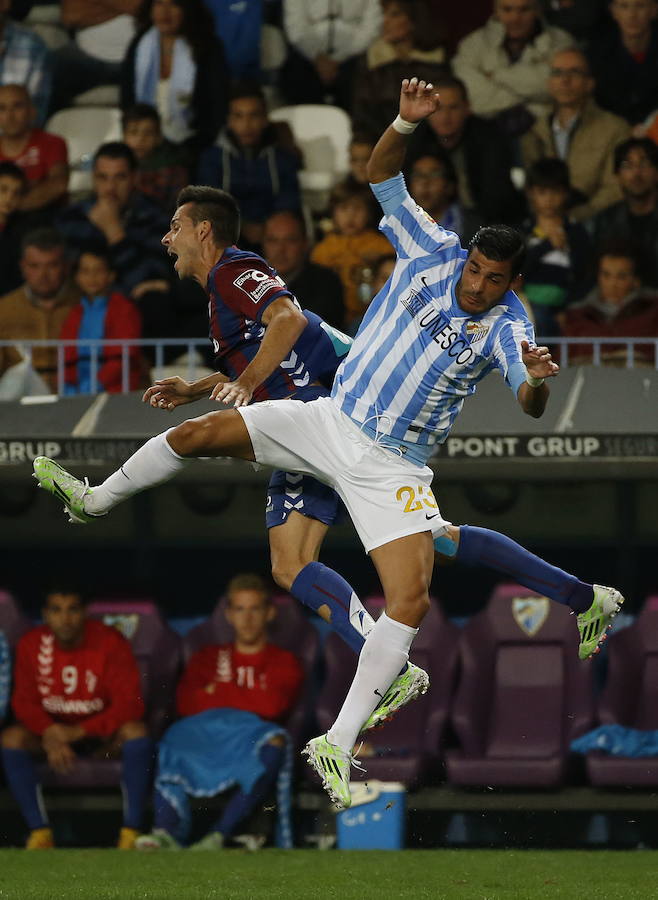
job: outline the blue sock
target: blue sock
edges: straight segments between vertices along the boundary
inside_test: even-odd
[[[226,838],[233,834],[238,824],[246,818],[265,797],[276,779],[284,757],[285,747],[267,743],[260,749],[260,758],[266,769],[252,787],[249,793],[245,794],[241,788],[237,789],[230,798],[221,816],[211,830],[219,832]]]
[[[139,829],[142,824],[145,805],[151,786],[154,757],[154,743],[150,737],[144,737],[125,741],[122,747],[122,782],[125,789],[124,794],[124,827]]]
[[[43,807],[40,789],[32,756],[26,750],[2,748],[2,755],[7,782],[26,822],[30,830],[48,827],[49,823]]]
[[[154,828],[165,830],[175,839],[181,843],[185,841],[186,835],[186,829],[180,815],[177,811],[161,793],[157,788],[154,792],[153,804],[154,806]]]
[[[355,653],[359,654],[365,641],[364,628],[366,635],[372,627],[373,621],[361,604],[353,589],[338,573],[318,562],[313,562],[306,565],[297,576],[291,587],[291,593],[299,601],[316,612],[323,606],[327,606],[330,611],[332,627]]]
[[[460,539],[455,559],[458,562],[473,566],[485,566],[505,574],[526,587],[557,602],[568,606],[576,613],[585,612],[593,603],[593,586],[580,581],[574,576],[548,563],[530,552],[508,537],[492,530],[470,526],[460,526]]]

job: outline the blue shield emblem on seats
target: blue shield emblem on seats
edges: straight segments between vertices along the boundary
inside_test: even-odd
[[[549,614],[550,602],[546,597],[517,597],[512,599],[512,610],[513,616],[518,626],[529,636],[534,636],[540,630]]]

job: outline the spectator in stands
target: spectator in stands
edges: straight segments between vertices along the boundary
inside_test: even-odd
[[[617,146],[614,155],[614,168],[623,196],[622,201],[599,213],[590,223],[594,244],[598,246],[613,239],[623,240],[634,245],[639,261],[639,270],[643,283],[658,289],[658,147],[649,138],[632,138]]]
[[[263,14],[263,4],[259,2],[236,3],[235,0],[203,0],[213,17],[215,25],[215,31],[225,50],[226,60],[231,78],[236,81],[245,79],[258,80],[260,76],[261,35]]]
[[[297,298],[301,306],[316,313],[329,324],[339,328],[344,328],[345,313],[342,282],[334,270],[310,261],[308,257],[309,246],[304,219],[296,210],[282,210],[271,215],[265,222],[263,238],[263,253],[266,260],[286,282]]]
[[[89,755],[107,759],[120,754],[123,760],[124,820],[118,843],[119,848],[128,849],[133,846],[140,827],[151,776],[153,744],[144,725],[139,672],[129,644],[116,629],[87,618],[83,597],[77,589],[58,584],[47,594],[42,612],[44,624],[27,632],[17,645],[12,706],[17,723],[4,730],[1,737],[2,755],[7,781],[30,831],[26,846],[29,850],[54,847],[53,835],[42,803],[34,759],[44,755],[52,771],[63,774],[75,771],[79,757]]]
[[[24,281],[22,286],[0,298],[0,335],[16,342],[59,338],[62,326],[71,306],[79,301],[79,292],[69,282],[64,240],[59,233],[50,228],[41,228],[27,234],[22,241],[20,265]],[[47,347],[34,347],[31,353],[32,368],[48,386],[45,391],[57,389],[57,349]],[[17,349],[6,355],[4,364],[14,366],[30,358]],[[34,392],[39,393],[39,385],[37,381]]]
[[[343,284],[346,313],[346,327],[351,331],[355,322],[360,320],[364,311],[364,305],[370,301],[369,285],[371,264],[378,256],[390,252],[391,246],[386,238],[370,226],[370,204],[369,189],[363,186],[355,186],[348,182],[341,182],[331,191],[330,204],[333,226],[333,231],[315,246],[311,255],[311,261],[335,270]]]
[[[216,145],[208,148],[202,153],[199,164],[198,183],[221,188],[231,193],[241,207],[241,243],[257,249],[262,242],[264,221],[275,210],[300,209],[301,203],[298,179],[299,157],[280,143],[276,126],[268,121],[266,102],[261,89],[257,85],[241,84],[234,87],[231,93],[226,127],[221,131]]]
[[[118,85],[121,71],[120,63],[92,55],[81,48],[75,38],[75,31],[105,25],[120,16],[135,15],[142,0],[59,0],[60,20],[71,36],[71,40],[62,46],[51,50],[53,65],[53,89],[50,107],[51,113],[71,105],[78,94],[102,85]],[[99,43],[102,37],[98,34]]]
[[[581,42],[591,38],[598,30],[604,21],[607,4],[607,0],[541,0],[542,15],[550,25],[556,26],[570,33],[577,41]]]
[[[305,0],[283,0],[283,26],[289,45],[288,57],[281,70],[280,87],[288,103],[321,103],[328,101],[347,109],[351,106],[355,60],[377,36],[381,19],[380,0],[357,0],[335,3],[330,0],[319,0],[311,5]]]
[[[607,28],[589,42],[588,53],[592,74],[596,82],[595,97],[600,106],[626,119],[632,124],[641,123],[658,105],[658,27],[655,0],[610,0],[609,9],[612,19]]]
[[[526,190],[532,215],[525,227],[527,235],[527,254],[523,269],[524,293],[532,307],[537,334],[541,338],[547,338],[560,333],[556,315],[569,304],[583,297],[590,285],[591,243],[584,226],[569,219],[568,210],[572,190],[566,162],[552,157],[539,160],[531,166],[527,174]]]
[[[375,259],[369,269],[370,281],[363,284],[360,294],[363,305],[363,312],[361,318],[358,318],[351,323],[351,329],[352,333],[356,333],[361,323],[361,319],[371,301],[382,288],[392,273],[395,266],[396,258],[394,254],[388,253],[380,256]]]
[[[137,15],[138,33],[130,45],[122,66],[121,105],[125,109],[137,102],[155,106],[160,114],[163,135],[174,143],[190,142],[199,147],[207,146],[214,140],[225,118],[229,79],[222,44],[215,34],[212,18],[202,0],[144,0]]]
[[[427,81],[436,82],[440,76],[447,74],[448,68],[445,62],[445,53],[434,19],[425,0],[382,0],[383,17],[380,36],[368,48],[367,52],[360,60],[357,68],[352,106],[353,125],[356,132],[366,135],[374,142],[397,114],[401,79],[412,74]]]
[[[658,338],[658,293],[643,289],[638,270],[636,253],[629,244],[614,242],[601,248],[598,261],[596,286],[582,302],[566,310],[561,318],[563,335],[571,337],[639,337]],[[603,363],[625,366],[628,358],[626,345],[610,343],[602,344],[600,358]],[[631,355],[635,365],[641,364],[655,366],[656,362],[655,346],[650,343],[636,344]],[[569,346],[569,359],[571,363],[588,364],[592,362],[593,349],[591,345]]]
[[[52,77],[50,58],[45,44],[39,36],[26,27],[17,24],[9,18],[10,0],[0,0],[0,84],[19,84],[25,86],[33,100],[37,113],[38,124],[44,124],[48,114]]]
[[[101,146],[95,154],[93,166],[93,196],[68,207],[58,218],[57,225],[71,247],[94,244],[108,246],[113,271],[117,274],[117,288],[140,304],[144,337],[162,337],[173,333],[171,302],[170,269],[166,254],[160,242],[162,236],[168,229],[168,218],[154,201],[137,189],[137,161],[130,147],[120,142],[109,142]]]
[[[0,161],[11,161],[22,168],[28,180],[28,189],[22,199],[21,208],[25,211],[45,211],[62,203],[66,199],[68,184],[68,155],[66,143],[61,137],[34,127],[35,109],[26,88],[21,85],[0,85]]]
[[[367,164],[375,144],[365,136],[355,135],[350,142],[349,151],[349,176],[354,183],[368,186],[369,182],[367,175]]]
[[[136,104],[123,112],[122,119],[122,139],[132,150],[138,162],[136,185],[138,190],[155,200],[168,215],[173,214],[177,194],[189,181],[189,155],[178,145],[173,144],[164,138],[161,131],[160,117],[156,109],[148,104]]]
[[[582,220],[619,201],[622,197],[613,169],[614,148],[629,136],[630,128],[625,120],[600,108],[592,98],[594,83],[585,54],[576,47],[556,52],[552,59],[548,88],[553,104],[551,113],[538,119],[522,139],[523,162],[526,169],[542,157],[558,157],[567,163],[572,187],[583,194],[583,201],[572,208],[569,213],[573,219]]]
[[[479,209],[485,223],[513,223],[522,220],[525,210],[523,195],[514,187],[510,176],[513,160],[512,144],[495,123],[472,113],[465,84],[459,79],[449,75],[436,80],[435,86],[442,100],[436,112],[420,124],[411,139],[407,158],[410,162],[419,156],[441,152],[449,156],[458,177],[459,196],[466,207]]]
[[[494,13],[485,25],[463,39],[452,62],[454,73],[466,84],[473,111],[479,115],[496,119],[507,134],[517,137],[529,129],[534,119],[549,113],[549,101],[546,86],[552,56],[557,50],[573,45],[573,38],[566,32],[545,23],[540,16],[539,0],[495,0]]]
[[[408,172],[409,192],[414,199],[435,221],[446,229],[459,235],[461,242],[465,247],[482,223],[482,218],[476,210],[465,208],[459,199],[457,175],[449,157],[437,154],[421,156],[415,160]]]
[[[192,850],[216,850],[221,848],[273,787],[284,766],[288,734],[277,724],[291,709],[302,683],[302,669],[294,655],[267,642],[267,626],[275,614],[266,586],[258,575],[238,575],[228,584],[226,616],[236,633],[232,644],[206,646],[191,657],[177,690],[177,710],[183,718],[168,729],[159,745],[154,804],[155,812],[153,833],[138,838],[136,846],[139,850],[178,849],[186,839],[190,824],[189,796],[212,796],[230,787],[236,787],[221,816],[204,838],[192,846]]]
[[[74,279],[81,295],[81,301],[72,308],[62,326],[61,339],[69,341],[109,339],[139,339],[141,335],[141,321],[139,311],[133,303],[122,294],[112,289],[115,279],[107,248],[90,246],[81,250],[75,268]],[[65,394],[108,392],[120,392],[123,388],[123,355],[121,346],[102,348],[95,354],[90,346],[83,344],[70,344],[65,349]],[[140,382],[140,354],[138,345],[128,348],[126,359],[126,389],[137,390]]]
[[[18,288],[23,280],[19,262],[21,237],[24,231],[24,217],[19,210],[23,197],[27,191],[27,180],[23,170],[11,162],[0,162],[0,297]]]

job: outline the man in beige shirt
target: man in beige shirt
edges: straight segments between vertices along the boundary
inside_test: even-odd
[[[521,138],[523,161],[526,169],[542,157],[559,157],[568,165],[571,185],[582,195],[582,201],[570,210],[570,217],[580,221],[618,202],[622,197],[613,169],[614,148],[630,135],[630,126],[625,120],[600,108],[592,98],[595,87],[586,56],[576,47],[557,51],[552,58],[547,88],[553,103],[552,112],[536,120],[531,130]]]
[[[69,283],[64,241],[56,230],[48,228],[40,228],[27,234],[22,243],[20,265],[25,282],[22,286],[0,298],[0,340],[16,340],[17,347],[2,348],[0,356],[0,375],[8,368],[24,360],[28,353],[20,348],[21,341],[59,338],[62,325],[72,306],[79,301],[79,292]],[[57,382],[57,348],[37,347],[32,351],[32,366],[51,389],[56,390]]]

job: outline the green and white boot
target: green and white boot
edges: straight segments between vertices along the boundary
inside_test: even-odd
[[[350,766],[366,771],[354,756],[328,741],[326,734],[310,740],[302,751],[302,755],[307,757],[308,764],[313,767],[320,777],[324,787],[333,803],[339,808],[348,808],[351,804],[350,781]]]
[[[588,659],[600,651],[600,647],[607,637],[607,631],[611,626],[613,620],[620,610],[624,602],[624,598],[619,591],[613,588],[599,585],[593,585],[594,593],[594,599],[590,607],[587,611],[577,615],[577,624],[580,636],[579,657],[582,660]]]
[[[52,494],[63,503],[72,524],[86,524],[99,516],[89,515],[84,508],[84,499],[92,490],[89,486],[88,479],[81,480],[74,477],[54,461],[46,457],[36,457],[33,462],[34,476],[37,480],[40,487]]]
[[[170,833],[163,829],[154,829],[152,833],[141,835],[135,840],[134,849],[141,851],[168,850],[182,850],[181,846],[173,837]]]
[[[215,831],[211,831],[198,841],[190,845],[188,849],[192,851],[215,851],[223,849],[224,845],[224,839],[222,833]]]
[[[417,697],[426,693],[430,682],[428,674],[421,668],[409,662],[405,671],[397,676],[384,695],[380,702],[364,725],[362,731],[368,730],[382,724],[393,716],[398,710]]]

